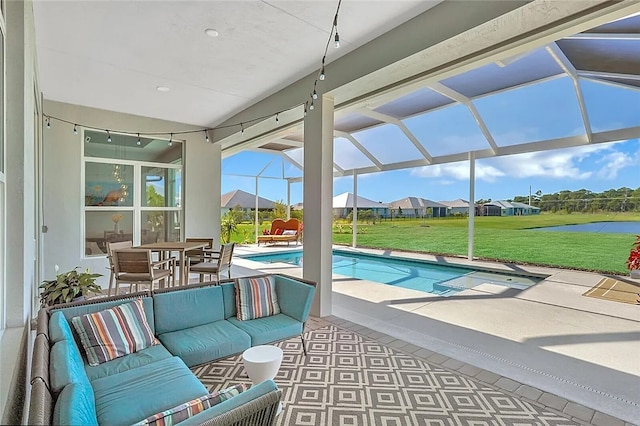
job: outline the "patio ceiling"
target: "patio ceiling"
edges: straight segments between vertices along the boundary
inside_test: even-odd
[[[636,14],[547,44],[541,47],[438,80],[427,80],[368,99],[365,107],[361,104],[335,111],[334,171],[337,176],[352,175],[468,160],[470,151],[476,159],[640,138],[640,15]],[[303,147],[303,127],[300,123],[252,145],[253,150],[280,154],[292,164],[302,170]],[[621,101],[639,108],[623,109],[617,104]],[[228,148],[226,156],[238,151]]]
[[[337,2],[314,0],[308,1],[270,0],[214,1],[185,0],[173,1],[64,1],[34,0],[33,4],[41,90],[45,99],[203,126],[213,126],[315,70],[318,64],[317,51],[326,41]],[[389,30],[438,5],[442,0],[366,1],[344,1],[340,15],[341,48],[328,50],[327,61],[331,62],[351,52]],[[218,31],[217,37],[207,37],[205,28]],[[160,92],[155,89],[163,86],[170,90]]]

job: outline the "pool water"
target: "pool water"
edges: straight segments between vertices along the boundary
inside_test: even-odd
[[[520,276],[480,271],[465,268],[439,265],[423,261],[413,260],[394,257],[351,253],[338,250],[334,250],[332,259],[333,273],[346,276],[444,296],[448,296],[484,283],[488,283],[515,288],[523,289],[539,282],[542,278]],[[301,251],[274,254],[241,256],[246,259],[264,263],[282,262],[300,266],[304,265]]]

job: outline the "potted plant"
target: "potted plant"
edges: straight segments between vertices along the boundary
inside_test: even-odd
[[[627,266],[630,271],[630,276],[633,278],[640,278],[640,235],[636,236],[636,241],[632,244],[632,248],[629,255],[627,262]]]
[[[78,298],[85,297],[91,293],[98,294],[102,292],[102,288],[96,284],[96,279],[103,274],[91,274],[87,268],[84,272],[78,272],[77,267],[69,271],[63,273],[57,274],[56,279],[50,280],[46,280],[38,287],[42,289],[40,296],[41,306],[52,306],[58,304],[70,302]],[[56,274],[58,271],[58,266],[56,265]]]

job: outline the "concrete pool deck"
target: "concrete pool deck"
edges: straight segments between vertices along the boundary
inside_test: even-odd
[[[524,274],[529,273],[548,276],[538,284],[523,290],[484,284],[446,298],[412,290],[334,275],[332,309],[334,316],[484,370],[635,424],[640,420],[640,306],[581,296],[598,282],[604,275],[577,271],[513,265],[410,253],[359,248],[354,251],[436,261],[440,263]],[[243,268],[301,276],[301,268],[282,263],[264,264],[236,257],[233,264]],[[299,249],[302,246],[241,246],[236,248],[236,254],[260,254]],[[621,277],[640,286],[640,282]],[[340,249],[353,250],[340,245]]]

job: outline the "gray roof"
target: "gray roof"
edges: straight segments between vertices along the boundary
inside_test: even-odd
[[[237,206],[244,208],[251,208],[255,209],[255,195],[238,189],[221,195],[221,207],[231,209]],[[271,209],[275,208],[275,203],[272,201],[262,197],[258,197],[258,209]]]
[[[338,195],[333,198],[333,208],[353,208],[354,196],[352,193],[345,192],[345,193]],[[357,207],[366,209],[371,208],[388,208],[387,204],[375,201],[363,197],[357,196]]]
[[[497,200],[499,201],[494,201],[487,203],[483,204],[486,205],[490,205],[497,206],[501,208],[512,208],[531,209],[535,209],[539,210],[540,208],[523,203],[519,202],[512,202],[504,200]]]
[[[439,203],[452,208],[468,208],[470,203],[466,200],[460,199],[455,199],[457,200],[447,201],[440,201]]]
[[[416,197],[407,197],[405,198],[388,203],[391,208],[413,209],[430,208],[446,208],[447,206],[443,204],[430,200],[422,198]]]

